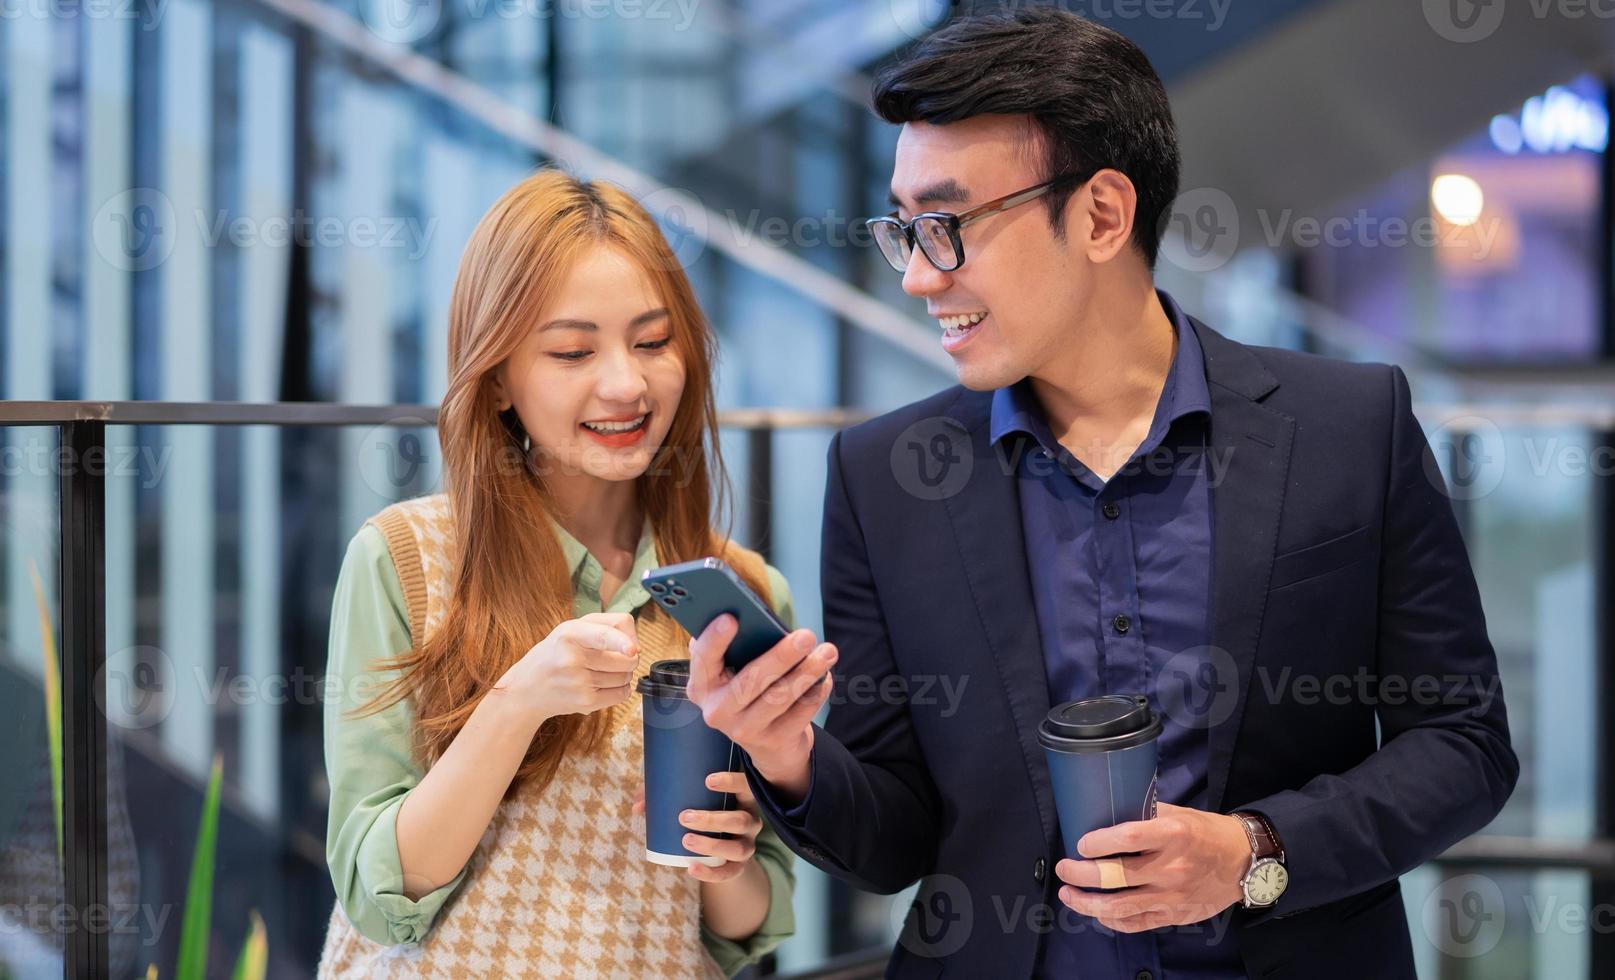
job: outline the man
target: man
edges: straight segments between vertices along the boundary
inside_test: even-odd
[[[830,446],[822,561],[825,645],[803,631],[732,676],[720,664],[733,627],[724,617],[692,642],[692,699],[746,751],[751,782],[770,821],[797,854],[840,879],[885,894],[923,880],[888,974],[1108,978],[1413,977],[1412,952],[1397,877],[1483,826],[1502,808],[1518,777],[1492,652],[1464,545],[1399,369],[1237,344],[1187,315],[1151,282],[1161,226],[1178,188],[1178,155],[1167,95],[1141,51],[1118,34],[1056,9],[955,21],[877,79],[874,106],[901,127],[891,185],[895,215],[871,226],[909,294],[926,299],[962,385],[840,434]],[[1062,841],[1038,728],[1051,705],[1098,694],[1139,692],[1162,714],[1156,815]],[[810,720],[833,688],[837,695],[821,731]]]

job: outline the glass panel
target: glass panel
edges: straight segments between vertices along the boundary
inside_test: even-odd
[[[56,427],[0,427],[0,720],[0,805],[0,975],[57,976],[62,975],[65,901],[60,854],[60,667],[59,490],[55,459],[58,438]]]
[[[332,588],[348,540],[358,527],[344,516],[349,508],[366,516],[393,500],[428,491],[438,483],[434,431],[417,428],[338,429],[166,426],[129,432],[144,467],[109,486],[109,499],[123,499],[122,520],[132,520],[131,549],[119,560],[109,546],[107,577],[109,609],[122,604],[134,613],[122,625],[109,613],[107,702],[115,765],[107,786],[114,810],[124,809],[127,833],[112,835],[113,864],[127,863],[143,916],[133,921],[135,957],[121,961],[115,976],[141,976],[152,965],[164,976],[174,972],[208,781],[216,765],[222,781],[210,892],[209,976],[230,970],[255,920],[263,923],[272,977],[313,975],[334,899],[324,857],[325,799],[321,709]],[[109,539],[118,523],[109,513]]]
[[[1589,875],[1576,871],[1495,871],[1444,874],[1428,867],[1402,878],[1403,897],[1412,934],[1419,975],[1434,980],[1513,980],[1520,977],[1573,978],[1590,976],[1590,939],[1597,933],[1607,934],[1615,925],[1615,907],[1592,904]]]

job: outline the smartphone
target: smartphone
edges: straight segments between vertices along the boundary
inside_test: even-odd
[[[719,559],[708,558],[666,566],[645,572],[641,580],[653,599],[692,636],[699,636],[716,618],[727,613],[736,618],[738,630],[725,655],[725,664],[731,671],[738,672],[749,662],[777,645],[789,632],[766,603],[757,596],[732,569]]]

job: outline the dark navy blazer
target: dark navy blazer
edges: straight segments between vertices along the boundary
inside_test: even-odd
[[[1410,937],[1396,878],[1492,820],[1513,790],[1518,771],[1476,584],[1452,509],[1398,368],[1238,344],[1190,318],[1203,350],[1212,402],[1208,447],[1225,466],[1213,490],[1212,656],[1225,706],[1210,731],[1207,801],[1211,810],[1255,809],[1267,815],[1285,842],[1291,884],[1274,908],[1230,917],[1248,973],[1261,977],[1414,977]],[[888,976],[1031,976],[1055,910],[1060,841],[1046,763],[1035,732],[1050,704],[1014,473],[988,440],[991,393],[954,388],[838,434],[830,446],[821,561],[825,636],[840,649],[831,709],[813,747],[811,789],[804,805],[786,812],[747,766],[768,820],[803,859],[860,888],[890,894],[922,880],[887,969]]]

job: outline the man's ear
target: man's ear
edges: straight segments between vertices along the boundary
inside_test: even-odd
[[[1137,205],[1136,189],[1128,177],[1120,171],[1106,168],[1098,171],[1072,200],[1072,204],[1081,204],[1085,210],[1086,220],[1078,220],[1078,228],[1072,233],[1080,235],[1078,242],[1092,262],[1108,262],[1128,248],[1131,240]]]

